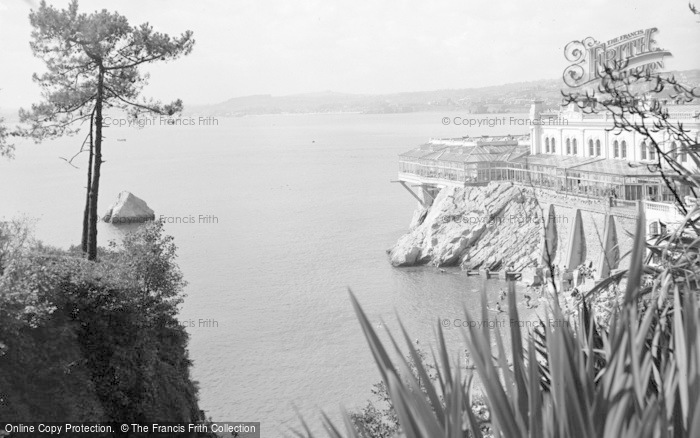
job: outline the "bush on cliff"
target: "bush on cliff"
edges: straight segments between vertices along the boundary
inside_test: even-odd
[[[201,417],[197,404],[197,389],[189,374],[190,362],[187,351],[187,334],[176,320],[177,306],[182,300],[183,278],[175,262],[176,250],[171,237],[163,235],[162,224],[155,222],[143,226],[126,237],[122,245],[104,249],[99,263],[86,261],[78,250],[64,251],[43,246],[30,240],[26,228],[16,223],[0,223],[0,418],[15,421],[196,421]]]

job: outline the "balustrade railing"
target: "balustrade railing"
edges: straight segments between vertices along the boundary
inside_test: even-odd
[[[612,208],[627,211],[631,214],[635,213],[639,202],[643,202],[643,206],[646,210],[671,217],[680,214],[674,204],[644,200],[627,200],[615,198],[612,199],[608,196],[598,196],[579,190],[569,190],[556,181],[542,177],[539,173],[531,173],[526,169],[501,167],[480,169],[472,176],[466,175],[465,171],[450,169],[426,169],[408,170],[404,167],[399,174],[413,175],[425,178],[438,179],[446,181],[453,181],[460,184],[487,183],[491,181],[509,181],[529,187],[548,190],[557,195],[562,195],[572,200],[579,200],[585,203],[598,202],[607,209]]]

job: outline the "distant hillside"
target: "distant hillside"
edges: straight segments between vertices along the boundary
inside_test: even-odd
[[[293,113],[325,113],[348,112],[373,113],[393,113],[458,110],[468,113],[490,113],[527,112],[531,101],[535,99],[542,99],[547,107],[555,108],[561,100],[561,90],[565,87],[561,78],[556,78],[486,87],[372,95],[339,93],[330,91],[282,96],[256,95],[233,98],[219,104],[189,107],[187,112],[205,115],[218,116],[233,116]],[[672,73],[684,84],[700,85],[700,69]]]

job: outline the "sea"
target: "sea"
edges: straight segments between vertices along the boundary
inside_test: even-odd
[[[356,411],[372,399],[371,388],[381,379],[349,299],[354,294],[385,342],[390,331],[403,346],[399,319],[415,343],[428,354],[435,345],[436,324],[442,323],[450,351],[457,357],[465,351],[463,333],[453,323],[464,318],[464,308],[477,315],[483,289],[493,301],[505,283],[467,276],[457,268],[442,270],[432,267],[393,268],[385,253],[407,229],[418,202],[396,181],[398,155],[432,138],[526,133],[525,115],[478,115],[432,112],[395,114],[294,114],[192,119],[194,123],[173,125],[156,121],[144,127],[111,125],[105,132],[99,211],[102,215],[124,189],[147,201],[178,246],[178,263],[188,283],[179,316],[190,335],[189,353],[193,362],[192,377],[199,383],[201,408],[215,421],[261,422],[261,437],[290,436],[305,420],[316,436],[324,436],[321,411],[341,426],[342,411]],[[0,159],[0,219],[23,218],[33,224],[35,237],[47,244],[62,247],[79,244],[85,196],[87,154],[71,159],[79,150],[85,134],[39,143],[19,141],[14,160]],[[100,245],[119,239],[129,229],[100,222],[98,229]]]

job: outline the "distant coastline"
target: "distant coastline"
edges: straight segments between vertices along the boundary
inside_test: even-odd
[[[184,116],[196,115],[224,117],[239,117],[257,115],[289,115],[336,114],[395,114],[429,112],[449,112],[458,111],[464,114],[494,114],[527,113],[532,99],[536,97],[542,101],[545,109],[557,109],[561,100],[561,91],[564,86],[561,78],[555,78],[485,87],[378,94],[354,94],[329,91],[278,96],[268,95],[256,95],[237,97],[215,104],[191,105],[185,102]],[[700,86],[700,69],[666,72],[692,86]],[[0,107],[0,117],[4,117],[8,123],[17,123],[17,110],[6,107]]]
[[[251,115],[288,114],[345,114],[350,113],[383,114],[457,111],[467,114],[486,114],[527,113],[531,102],[535,98],[542,101],[545,109],[557,109],[561,101],[561,89],[566,88],[561,77],[557,78],[482,87],[382,94],[354,94],[329,91],[277,96],[267,94],[236,97],[217,104],[209,105],[186,105],[186,114],[198,114],[210,116],[233,117]],[[693,86],[700,86],[700,69],[667,72],[683,82]]]

